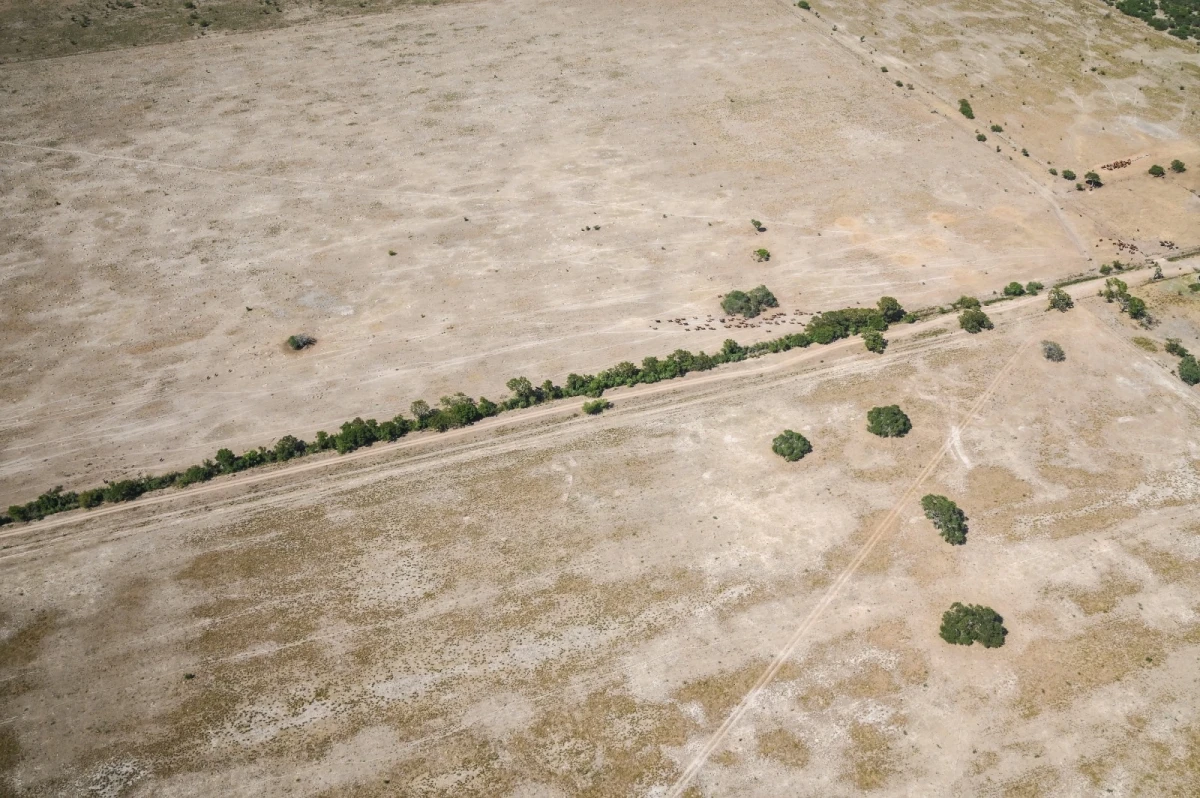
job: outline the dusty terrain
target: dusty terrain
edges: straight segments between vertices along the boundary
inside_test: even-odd
[[[1147,286],[1145,269],[1126,278],[1157,321],[1143,330],[1083,285],[1074,311],[1047,314],[1043,297],[988,307],[997,329],[968,337],[951,317],[893,330],[884,356],[867,354],[857,339],[611,395],[617,407],[594,419],[555,405],[341,459],[326,457],[109,508],[0,530],[0,795],[1191,795],[1200,779],[1200,392],[1177,379],[1167,337],[1200,352],[1200,298],[1187,275]],[[596,4],[503,0],[363,12],[288,10],[280,29],[183,37],[166,27],[83,42],[92,53],[0,65],[0,325],[0,506],[46,489],[186,466],[225,446],[240,450],[461,391],[500,399],[509,376],[559,380],[627,360],[773,337],[800,327],[703,325],[725,291],[767,283],[790,316],[897,297],[911,309],[1097,269],[1100,262],[1161,258],[1200,245],[1200,62],[1196,50],[1094,3],[816,4],[819,16],[781,2]],[[1009,638],[1001,649],[948,646],[936,630],[951,601],[989,604],[1004,616]],[[945,545],[919,510],[925,492],[950,494],[971,518],[967,545]],[[884,441],[864,431],[867,409],[895,402],[913,418],[910,436]],[[1125,157],[1134,161],[1088,192],[1046,170],[1086,171]],[[769,451],[782,428],[803,431],[816,451],[791,465]],[[317,336],[314,349],[291,354],[281,342],[296,331]],[[1154,180],[1145,168],[1177,158],[1190,170]],[[1041,357],[1043,338],[1064,346],[1063,364]],[[955,110],[969,96],[975,121]]]

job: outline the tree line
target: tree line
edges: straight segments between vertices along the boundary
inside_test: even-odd
[[[726,364],[845,338],[867,330],[886,330],[890,322],[906,317],[905,311],[893,297],[882,297],[875,308],[849,308],[816,315],[806,326],[805,331],[743,346],[731,339],[725,340],[720,350],[712,354],[679,349],[664,357],[646,357],[639,366],[626,360],[596,374],[569,374],[563,386],[547,380],[536,386],[526,377],[511,378],[506,384],[510,396],[496,403],[483,396],[477,400],[460,393],[441,398],[436,406],[419,399],[410,405],[411,418],[401,414],[382,422],[358,417],[341,425],[337,432],[318,431],[310,442],[290,435],[278,439],[272,447],[256,447],[239,455],[224,447],[212,457],[181,471],[114,481],[81,492],[65,491],[59,486],[26,503],[8,507],[8,516],[0,516],[0,525],[14,521],[31,521],[69,510],[132,501],[146,493],[170,487],[182,488],[220,476],[326,451],[344,454],[381,442],[393,442],[412,432],[431,430],[441,432],[470,425],[506,411],[530,407],[558,399],[583,396],[597,400],[606,390],[673,379]]]

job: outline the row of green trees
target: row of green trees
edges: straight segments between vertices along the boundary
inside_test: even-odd
[[[412,432],[427,430],[442,432],[472,424],[505,411],[526,408],[557,399],[584,396],[597,400],[606,390],[681,377],[689,373],[710,370],[721,365],[843,338],[865,329],[887,330],[888,322],[906,316],[896,299],[884,296],[875,309],[855,308],[818,315],[800,332],[746,346],[728,338],[718,352],[711,354],[680,349],[663,358],[646,357],[640,367],[627,360],[595,375],[570,373],[562,387],[548,380],[536,386],[524,376],[511,379],[505,384],[511,395],[497,403],[485,397],[476,400],[461,393],[443,397],[436,406],[419,399],[410,406],[411,418],[400,414],[387,421],[357,418],[344,423],[337,432],[318,431],[311,442],[290,435],[280,438],[273,447],[253,448],[239,455],[224,447],[210,459],[181,471],[109,482],[104,486],[79,492],[64,491],[61,485],[24,504],[9,506],[7,517],[0,515],[0,523],[35,520],[67,510],[131,501],[148,492],[171,487],[181,488],[216,477],[326,451],[345,454],[378,442],[393,442]],[[602,404],[589,407],[603,409]]]

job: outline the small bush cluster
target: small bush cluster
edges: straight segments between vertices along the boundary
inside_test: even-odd
[[[912,428],[910,418],[896,405],[871,408],[867,415],[868,425],[868,431],[880,437],[904,437]]]
[[[951,500],[944,496],[932,494],[928,494],[921,499],[921,505],[925,515],[932,523],[946,541],[953,545],[963,545],[966,541],[967,526],[966,522],[967,518],[962,510]]]
[[[735,290],[725,295],[722,301],[722,308],[725,313],[731,315],[741,315],[747,318],[757,317],[761,313],[763,308],[774,308],[779,306],[778,301],[771,291],[763,284],[747,292]]]
[[[959,317],[960,327],[972,335],[980,332],[985,329],[989,330],[995,328],[990,319],[982,310],[976,309],[967,309],[962,312]]]
[[[1055,362],[1063,362],[1065,359],[1065,353],[1061,346],[1054,341],[1042,341],[1042,351],[1045,358],[1050,361]]]
[[[1007,633],[1001,616],[989,607],[978,605],[965,605],[956,601],[943,616],[939,634],[944,641],[954,644],[971,645],[978,640],[986,649],[1002,646]]]
[[[772,440],[772,451],[789,462],[796,462],[813,451],[810,442],[801,434],[788,429]]]

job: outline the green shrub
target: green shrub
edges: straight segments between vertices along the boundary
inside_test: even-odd
[[[810,10],[811,8],[810,4],[805,0],[798,0],[797,6],[804,10]]]
[[[895,84],[898,87],[903,88],[904,84],[903,81],[897,80],[896,79]]]
[[[879,331],[870,330],[863,333],[863,338],[864,344],[867,350],[881,355],[886,349],[888,342]]]
[[[1188,354],[1181,359],[1178,369],[1178,374],[1182,381],[1190,385],[1195,385],[1200,382],[1200,365],[1192,354]]]
[[[1042,341],[1042,349],[1044,357],[1048,360],[1054,362],[1061,362],[1065,360],[1065,353],[1061,346],[1057,343],[1052,341]]]
[[[1002,133],[1003,129],[1001,125],[997,124],[993,124],[990,126],[990,130],[995,133]]]
[[[872,408],[867,414],[868,426],[868,431],[880,437],[903,437],[912,429],[909,417],[896,405]]]
[[[747,292],[736,290],[730,292],[722,299],[722,310],[729,315],[741,315],[747,318],[753,318],[759,315],[763,308],[771,308],[778,307],[778,301],[771,291],[763,284]]]
[[[883,73],[887,73],[888,72],[888,68],[886,66],[882,66],[881,68],[881,72]]]
[[[987,648],[1002,646],[1007,632],[1004,626],[1002,617],[989,607],[977,605],[965,605],[956,601],[943,616],[939,633],[943,640],[953,644],[970,645],[977,641]]]
[[[1145,302],[1141,299],[1132,295],[1128,295],[1124,303],[1124,308],[1131,318],[1137,320],[1146,318],[1147,314],[1147,307]]]
[[[847,308],[845,309],[825,312],[813,317],[806,326],[805,333],[816,343],[825,344],[869,330],[882,331],[888,329],[888,323],[883,313],[876,309],[860,308]]]
[[[1165,174],[1165,170],[1161,166],[1156,164],[1151,166],[1147,173],[1154,177],[1163,177]]]
[[[952,304],[952,308],[959,309],[979,309],[981,305],[980,301],[976,298],[964,295],[953,303]]]
[[[1025,288],[1018,282],[1014,281],[1005,286],[1002,293],[1006,296],[1013,297],[1020,296],[1025,294]]]
[[[1107,275],[1111,273],[1113,269],[1111,265],[1106,263],[1099,266],[1099,271],[1101,275]]]
[[[770,252],[764,248],[760,248],[753,251],[753,258],[758,262],[765,262],[770,260]]]
[[[1035,295],[1044,287],[1043,284],[1037,281],[1030,281],[1025,286],[1025,290],[1028,294]]]
[[[985,134],[981,133],[977,133],[976,138],[977,141],[983,142],[987,141],[987,138]]]
[[[293,350],[298,351],[308,347],[316,343],[316,339],[306,334],[296,334],[290,336],[286,341],[287,346]]]
[[[1170,168],[1173,172],[1178,173],[1182,173],[1186,171],[1185,163],[1180,160],[1176,159],[1170,163]]]
[[[962,115],[968,119],[974,119],[975,117],[972,108],[967,99],[960,99],[959,104],[959,110]]]
[[[1183,347],[1180,340],[1175,338],[1168,338],[1164,348],[1166,352],[1180,358],[1188,356],[1191,353],[1184,347]]]
[[[1072,170],[1066,169],[1062,171],[1061,175],[1065,180],[1072,181],[1076,180],[1076,174]]]
[[[1094,188],[1100,188],[1103,184],[1099,175],[1092,171],[1088,171],[1084,177],[1084,182]]]
[[[925,515],[932,523],[946,541],[953,545],[963,545],[966,541],[967,526],[965,513],[951,500],[941,495],[928,494],[921,499],[921,505]]]
[[[895,298],[888,296],[884,296],[879,299],[877,303],[877,308],[889,324],[901,321],[907,315],[905,310]]]
[[[1051,167],[1048,171],[1053,176],[1057,176],[1058,172],[1055,168]]]
[[[584,402],[582,408],[584,413],[591,415],[599,414],[605,410],[612,407],[611,401],[601,398],[594,400]]]
[[[753,227],[757,232],[761,232],[765,230],[765,229],[759,220],[755,219],[751,219],[751,223]]]
[[[1021,150],[1021,154],[1025,157],[1029,157],[1029,153],[1027,149],[1026,148],[1022,148]]]
[[[812,447],[809,441],[801,434],[790,430],[786,430],[772,440],[772,451],[789,462],[795,462],[812,452]]]
[[[974,309],[963,310],[959,317],[960,327],[971,334],[976,334],[986,329],[988,330],[993,329],[994,326],[990,319],[982,310]]]

